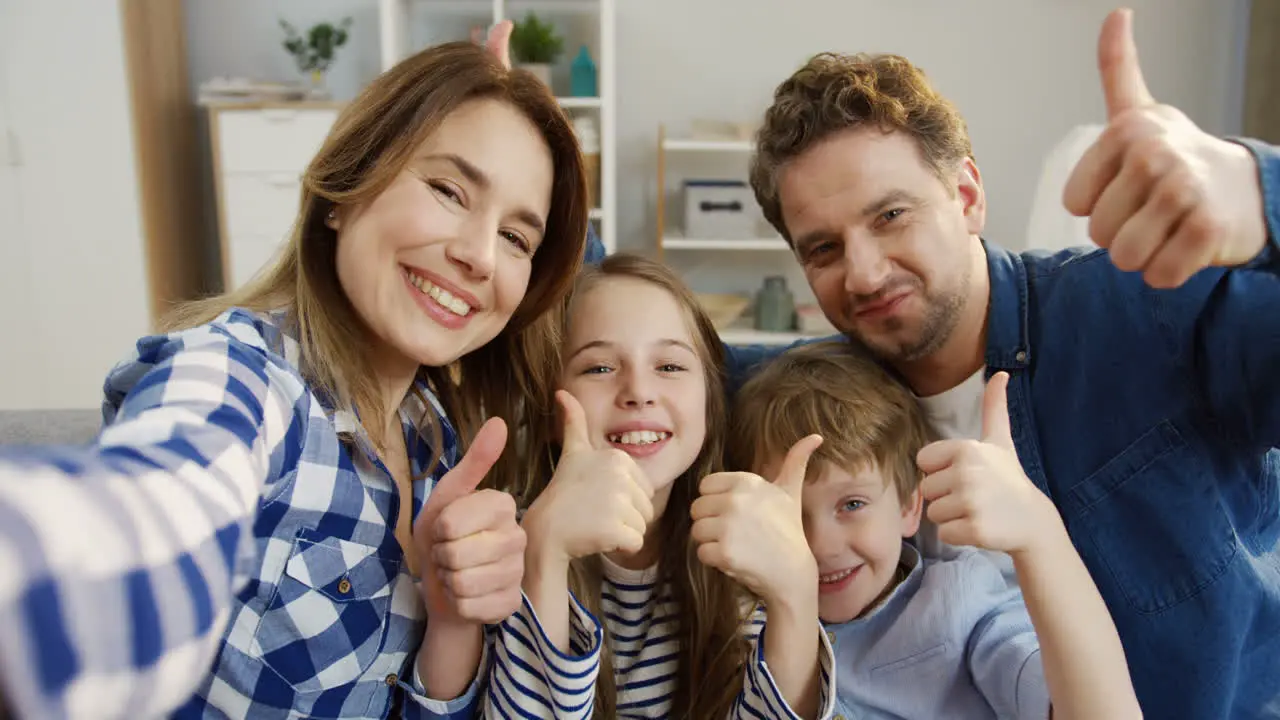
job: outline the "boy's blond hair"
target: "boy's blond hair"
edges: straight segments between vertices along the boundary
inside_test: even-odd
[[[932,438],[915,396],[865,351],[841,339],[803,345],[787,351],[768,363],[740,388],[734,403],[728,449],[732,467],[758,469],[765,463],[779,461],[797,441],[815,432],[825,439],[813,456],[853,473],[874,464],[896,485],[900,500],[907,503],[922,478],[916,464],[916,453]],[[810,463],[807,481],[815,479],[821,463]]]

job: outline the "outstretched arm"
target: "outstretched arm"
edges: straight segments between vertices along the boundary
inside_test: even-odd
[[[920,451],[916,460],[925,477],[920,488],[929,504],[927,512],[943,542],[1006,552],[1012,556],[1027,610],[1039,640],[1041,659],[1055,718],[1128,718],[1141,716],[1117,629],[1092,579],[1075,550],[1054,504],[1027,478],[1019,462],[1011,435],[1006,397],[1007,373],[999,372],[989,380],[984,396],[982,437],[979,442],[948,440],[932,443]],[[999,630],[1007,624],[983,620],[979,640],[970,644],[971,671],[991,703],[1013,717],[1042,717],[1050,709],[1026,706],[1031,693],[1021,691],[1024,681],[1034,688],[1036,676],[1023,670],[1028,654],[1017,652],[1016,636]],[[992,617],[1003,617],[1005,613],[998,607]]]
[[[0,587],[0,680],[11,711],[20,717],[70,717],[94,715],[106,708],[128,717],[162,716],[188,698],[211,665],[235,592],[245,579],[237,570],[247,553],[253,553],[251,522],[276,449],[299,420],[293,407],[298,395],[282,371],[270,365],[262,352],[208,329],[187,332],[184,338],[142,348],[140,361],[128,367],[140,374],[112,423],[92,447],[9,449],[0,454],[0,561],[6,581]]]
[[[1098,40],[1098,66],[1108,115],[1106,128],[1073,170],[1064,193],[1065,206],[1076,215],[1088,216],[1090,234],[1119,270],[1140,272],[1144,281],[1154,288],[1178,290],[1151,294],[1161,325],[1169,327],[1172,344],[1182,348],[1190,336],[1194,345],[1184,348],[1213,418],[1227,443],[1260,455],[1280,443],[1280,375],[1273,371],[1280,361],[1280,190],[1280,151],[1255,140],[1227,141],[1204,132],[1176,108],[1156,102],[1145,83],[1132,33],[1132,14],[1122,10],[1109,15]]]

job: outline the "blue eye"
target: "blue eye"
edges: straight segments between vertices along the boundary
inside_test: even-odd
[[[863,507],[867,504],[860,500],[846,500],[841,505],[841,512],[853,512]]]

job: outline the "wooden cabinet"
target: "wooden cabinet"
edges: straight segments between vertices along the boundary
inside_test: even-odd
[[[336,103],[286,103],[282,104],[217,104],[209,107],[209,124],[224,284],[227,289],[241,286],[272,261],[281,247],[288,242],[299,208],[302,174],[320,147],[336,119],[340,106]]]

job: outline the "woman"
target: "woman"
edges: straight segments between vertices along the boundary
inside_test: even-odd
[[[4,458],[22,485],[0,476],[5,567],[20,568],[0,606],[0,647],[6,695],[21,714],[155,716],[180,705],[178,717],[348,717],[438,716],[470,712],[484,660],[483,624],[500,621],[518,606],[524,539],[509,495],[472,489],[487,475],[510,487],[522,452],[505,452],[506,425],[543,412],[555,371],[556,328],[543,313],[562,299],[581,262],[586,231],[586,186],[575,138],[555,100],[533,76],[508,70],[480,47],[459,43],[427,49],[380,76],[346,107],[307,172],[293,239],[277,264],[244,289],[180,309],[169,333],[139,340],[136,353],[108,376],[105,412],[109,425],[92,448],[46,450]],[[125,626],[104,633],[85,617]]]

